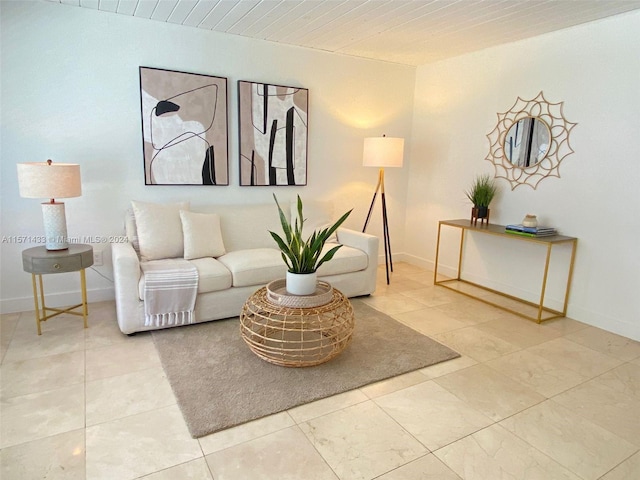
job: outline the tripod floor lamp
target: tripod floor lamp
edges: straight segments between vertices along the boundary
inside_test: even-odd
[[[390,284],[390,271],[393,272],[393,268],[385,193],[384,180],[384,167],[402,167],[403,163],[403,156],[404,138],[383,137],[372,137],[364,139],[363,160],[363,166],[375,167],[379,167],[379,172],[378,181],[362,231],[366,231],[378,193],[380,191],[382,204],[383,235],[384,241],[385,254],[386,276],[387,284]]]

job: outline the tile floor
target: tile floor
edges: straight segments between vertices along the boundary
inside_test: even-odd
[[[377,292],[364,301],[411,327],[446,344],[463,354],[460,358],[284,412],[196,440],[189,435],[148,333],[127,337],[118,332],[113,302],[90,304],[90,328],[84,331],[77,317],[58,317],[45,324],[43,336],[37,337],[32,312],[2,315],[0,334],[1,376],[0,479],[45,479],[250,480],[271,479],[284,480],[406,480],[503,479],[640,480],[640,343],[565,318],[538,325],[432,284],[432,273],[407,264],[397,264],[391,285],[386,287],[382,271]]]

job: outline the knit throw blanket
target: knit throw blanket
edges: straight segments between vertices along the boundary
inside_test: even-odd
[[[144,262],[140,264],[145,278],[144,292],[145,316],[145,326],[162,326],[181,325],[191,323],[195,320],[194,315],[195,302],[198,288],[198,271],[189,261],[181,259],[164,259],[166,260]]]

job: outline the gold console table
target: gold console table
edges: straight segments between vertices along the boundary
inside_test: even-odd
[[[439,285],[491,305],[539,323],[543,321],[566,316],[570,288],[572,279],[577,243],[577,238],[559,235],[536,237],[524,236],[505,232],[505,226],[492,224],[480,225],[474,225],[467,219],[439,221],[434,271],[434,284]],[[516,241],[532,242],[546,246],[546,256],[544,270],[538,303],[528,301],[461,278],[465,237],[467,232],[479,233],[497,236]],[[562,312],[544,306],[544,301],[552,249],[552,247],[561,244],[571,244],[571,254],[564,296],[564,304]],[[437,280],[441,230],[442,226],[457,228],[461,230],[456,278]],[[532,316],[471,293],[465,292],[451,286],[454,282],[472,285],[481,289],[537,308],[537,315]]]

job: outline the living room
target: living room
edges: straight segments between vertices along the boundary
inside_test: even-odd
[[[186,200],[196,203],[271,203],[270,189],[239,187],[237,165],[237,79],[304,86],[310,93],[308,185],[279,192],[283,199],[294,199],[296,194],[341,203],[348,197],[354,210],[347,225],[358,230],[364,222],[378,172],[362,166],[362,138],[384,135],[405,138],[405,167],[387,170],[386,180],[390,227],[395,257],[432,268],[438,220],[468,217],[471,206],[464,195],[474,175],[493,169],[484,159],[490,149],[486,136],[495,126],[496,114],[508,110],[518,97],[530,100],[542,90],[550,102],[563,102],[566,119],[578,123],[570,140],[576,153],[567,157],[560,167],[561,178],[548,178],[534,190],[526,185],[511,191],[508,182],[498,181],[500,191],[492,206],[492,221],[500,224],[517,223],[529,212],[580,240],[569,306],[570,317],[639,340],[638,306],[626,298],[640,287],[636,268],[638,256],[633,239],[637,214],[636,165],[622,161],[638,151],[638,140],[629,135],[637,123],[636,12],[431,64],[414,67],[315,51],[132,18],[37,2],[3,5],[3,236],[41,234],[41,219],[33,202],[19,198],[14,163],[48,160],[81,164],[83,196],[67,200],[68,235],[79,238],[120,235],[123,231],[122,217],[131,200],[166,202]],[[140,121],[139,65],[228,77],[229,147],[230,186],[211,188],[144,186]],[[22,272],[20,254],[24,244],[2,244],[2,311],[9,312],[30,309],[30,278]],[[112,283],[90,270],[87,281],[90,302],[112,298]],[[77,290],[77,280],[57,282],[50,294],[61,295]],[[110,278],[108,245],[98,245],[106,258],[99,272]],[[381,232],[379,215],[373,216],[370,232]],[[468,138],[458,141],[463,131]]]
[[[560,178],[546,178],[534,189],[523,185],[513,190],[506,181],[498,179],[499,192],[491,207],[491,221],[500,224],[519,223],[526,213],[535,213],[541,221],[579,239],[567,317],[640,342],[640,308],[632,296],[640,290],[640,254],[634,238],[640,231],[640,192],[639,139],[640,103],[638,48],[640,41],[640,12],[636,11],[440,61],[414,66],[329,53],[47,2],[0,2],[2,46],[2,130],[1,199],[3,239],[42,235],[42,216],[36,201],[19,197],[15,163],[46,161],[79,163],[82,171],[82,196],[65,200],[69,237],[94,238],[122,235],[124,213],[132,200],[164,203],[190,200],[191,204],[271,204],[274,191],[284,201],[296,197],[330,201],[341,209],[355,208],[345,226],[361,231],[376,181],[377,169],[362,167],[363,138],[383,135],[405,138],[404,166],[386,171],[386,194],[394,261],[427,270],[433,270],[439,220],[469,217],[472,206],[463,194],[477,173],[494,173],[491,164],[484,160],[489,150],[487,135],[495,127],[498,113],[508,110],[518,98],[532,99],[542,91],[551,103],[562,102],[565,119],[577,123],[570,136],[574,152],[561,162]],[[144,186],[138,67],[143,66],[220,76],[228,79],[229,186]],[[240,79],[309,88],[309,126],[307,186],[288,188],[239,187],[238,180],[238,110],[237,83]],[[4,315],[33,309],[31,278],[22,269],[21,250],[36,245],[2,241],[0,309]],[[486,242],[478,237],[472,245],[501,274],[490,277],[483,262],[470,264],[470,275],[492,286],[505,287],[519,281],[510,262],[519,255],[512,243]],[[95,242],[92,247],[103,254],[104,264],[86,271],[89,303],[112,302],[114,294],[109,244]],[[74,303],[81,286],[75,274],[47,284],[47,296],[60,305]],[[525,250],[518,259],[526,270],[540,264],[536,252]],[[447,237],[445,259],[450,271],[457,251],[455,237]],[[382,224],[377,211],[367,231],[381,236]],[[532,281],[513,291],[532,293],[539,287]],[[555,296],[562,285],[550,285],[550,293]]]

